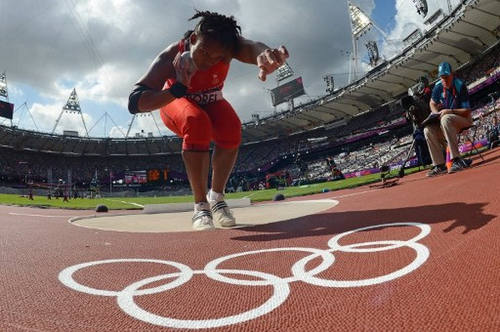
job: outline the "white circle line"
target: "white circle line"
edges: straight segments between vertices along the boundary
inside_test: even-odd
[[[160,316],[145,310],[140,307],[134,302],[133,298],[138,289],[147,284],[153,282],[168,278],[179,273],[176,273],[153,277],[141,280],[130,285],[120,292],[117,298],[118,305],[124,312],[139,320],[159,326],[175,328],[186,328],[193,329],[212,328],[236,324],[257,318],[271,312],[285,302],[290,292],[289,285],[280,278],[273,275],[256,271],[223,269],[218,273],[225,273],[249,275],[264,278],[270,282],[274,289],[273,295],[264,303],[260,306],[242,313],[221,318],[200,320],[184,320]]]
[[[142,295],[158,293],[178,286],[188,281],[193,276],[193,270],[187,266],[183,264],[175,262],[153,259],[108,259],[110,260],[105,260],[82,263],[66,268],[59,273],[58,278],[61,282],[61,283],[70,288],[80,292],[101,296],[118,296],[121,291],[113,291],[97,289],[82,285],[74,280],[73,275],[76,272],[84,268],[98,265],[114,263],[134,263],[138,262],[143,263],[155,263],[173,266],[177,268],[182,272],[179,279],[168,284],[149,289],[140,290],[136,295]]]

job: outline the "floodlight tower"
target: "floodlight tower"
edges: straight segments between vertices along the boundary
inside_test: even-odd
[[[327,74],[323,76],[323,80],[324,80],[326,84],[326,88],[325,92],[328,94],[332,94],[333,93],[335,89],[335,85],[334,76],[333,74]]]
[[[4,97],[2,98],[5,99],[6,102],[9,102],[8,89],[7,82],[6,73],[4,70],[4,72],[0,74],[0,97]],[[10,120],[10,124],[12,128],[12,126],[13,122],[11,118]],[[3,120],[5,119],[2,119],[2,123],[3,125]]]
[[[82,122],[84,126],[86,137],[89,137],[88,132],[83,115],[81,111],[81,108],[79,103],[79,99],[76,92],[76,89],[74,88],[70,95],[67,102],[63,108],[62,108],[61,112],[58,117],[54,126],[51,134],[54,134],[55,131],[63,114],[66,113],[75,113],[80,114]]]
[[[8,93],[7,81],[6,77],[6,73],[4,70],[4,72],[0,74],[0,97],[4,97],[8,103],[9,100]]]
[[[417,10],[417,13],[423,17],[425,18],[428,12],[428,5],[426,0],[413,0],[413,2]],[[450,9],[450,0],[448,0],[448,5]]]
[[[374,67],[377,65],[380,59],[380,57],[378,47],[376,42],[374,41],[368,41],[365,45],[368,51],[370,63],[371,66]]]
[[[451,0],[447,0],[448,9],[448,13],[451,14],[452,10],[453,9],[451,4]]]
[[[133,118],[128,126],[127,133],[124,135],[126,140],[128,138],[136,118],[151,118],[153,121],[155,125],[158,132],[159,136],[162,136],[162,134],[159,127],[154,115],[153,116],[153,112],[149,112],[145,113],[138,113],[134,114]],[[141,133],[145,131],[141,130]],[[136,132],[136,138],[138,134]]]
[[[358,7],[352,4],[351,0],[347,0],[350,21],[353,49],[350,68],[349,71],[349,84],[353,81],[358,79],[359,67],[358,43],[360,38],[373,28],[374,28],[381,33],[384,39],[387,39],[387,34],[380,28]]]
[[[276,70],[276,77],[277,85],[279,85],[281,81],[282,81],[294,75],[294,73],[292,69],[286,61],[285,64],[280,67]]]
[[[286,61],[283,65],[276,70],[276,78],[277,86],[279,86],[281,81],[293,76],[294,72],[290,66]],[[289,104],[289,110],[293,112],[294,106],[294,102],[292,97],[288,102]],[[276,112],[276,105],[275,107],[275,114]]]

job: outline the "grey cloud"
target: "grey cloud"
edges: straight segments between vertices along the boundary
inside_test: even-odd
[[[286,45],[291,53],[290,64],[297,74],[303,76],[306,90],[310,96],[321,95],[324,89],[322,77],[325,73],[339,73],[336,77],[337,84],[346,83],[346,57],[341,56],[340,51],[351,48],[350,32],[346,1],[318,0],[314,1],[296,0],[279,0],[271,2],[266,0],[215,1],[211,0],[173,1],[150,0],[132,1],[126,16],[119,12],[109,12],[110,19],[115,15],[121,19],[120,23],[92,17],[85,11],[76,14],[72,4],[85,5],[85,0],[45,1],[18,0],[1,2],[0,43],[0,70],[7,69],[10,81],[27,84],[48,95],[58,93],[54,82],[63,79],[76,81],[98,69],[101,64],[111,64],[122,70],[128,71],[130,79],[114,83],[110,98],[123,99],[136,79],[144,73],[155,56],[170,43],[180,39],[183,33],[196,23],[186,21],[194,12],[194,8],[201,10],[208,9],[234,15],[242,27],[243,33],[248,38],[265,42],[269,46],[276,47],[282,44]],[[272,112],[269,94],[265,91],[276,86],[274,76],[269,77],[268,82],[262,84],[257,78],[257,68],[234,61],[226,85],[225,92],[244,122],[255,112]],[[369,14],[374,7],[374,0],[359,0],[355,2]],[[114,11],[110,3],[109,10]],[[87,39],[91,35],[92,43]],[[246,92],[240,93],[243,88]]]

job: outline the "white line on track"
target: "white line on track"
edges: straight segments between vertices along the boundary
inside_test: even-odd
[[[348,197],[353,196],[355,196],[367,193],[374,192],[373,190],[366,190],[368,191],[364,191],[355,193],[348,194],[337,196],[332,197],[332,199]]]
[[[60,216],[48,215],[30,214],[18,213],[10,212],[8,213],[9,215],[22,216],[36,217],[53,218],[67,218],[72,216]]]
[[[105,200],[120,202],[126,204],[128,204],[143,208],[144,208],[144,205],[139,204],[137,203],[124,201],[122,200],[107,199]]]
[[[144,205],[143,205],[136,203],[132,202],[120,201],[123,203],[129,204],[140,207],[144,208]]]
[[[328,203],[337,205],[339,203],[337,200],[331,199],[319,199],[315,200],[299,200],[295,201],[281,202],[284,204],[301,204],[318,203]]]

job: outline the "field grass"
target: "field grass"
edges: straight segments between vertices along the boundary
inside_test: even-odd
[[[26,197],[10,194],[0,194],[0,204],[7,205],[30,206],[70,209],[95,209],[97,205],[105,205],[110,209],[116,210],[123,209],[143,209],[139,205],[172,203],[193,201],[192,195],[180,196],[144,197],[114,197],[94,199],[72,199],[67,202],[63,202],[63,200],[53,198],[49,200],[44,196],[34,196],[34,200],[30,200]],[[277,193],[281,193],[287,197],[291,197],[302,196],[320,193],[325,189],[332,191],[342,189],[351,188],[380,181],[380,174],[373,174],[365,176],[336,181],[319,183],[294,187],[287,187],[282,190],[270,189],[265,190],[231,193],[227,194],[226,198],[230,199],[248,197],[253,201],[265,201],[272,200]],[[419,171],[418,167],[405,170],[405,175]],[[390,175],[396,175],[398,171],[393,171]]]

